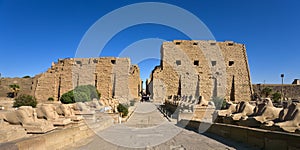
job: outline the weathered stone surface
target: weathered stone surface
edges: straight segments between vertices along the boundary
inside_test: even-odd
[[[99,110],[105,106],[101,106],[98,100],[93,100],[89,102],[86,102],[89,107],[93,109]]]
[[[162,60],[160,66],[154,69],[147,83],[148,89],[153,99],[157,101],[161,101],[172,95],[181,95],[194,97],[203,96],[209,100],[213,97],[223,97],[227,100],[238,101],[244,100],[249,101],[252,93],[248,63],[245,46],[242,44],[235,43],[228,41],[223,42],[209,41],[195,41],[175,40],[172,42],[164,42],[161,49],[161,58]]]
[[[136,65],[131,65],[130,70],[129,82],[128,86],[129,84],[129,90],[131,94],[130,95],[130,99],[135,99],[139,100],[139,96],[141,95],[142,88],[143,90],[142,84],[142,80],[140,78],[140,70],[138,66]]]
[[[237,111],[233,113],[230,116],[226,116],[223,118],[223,122],[229,124],[234,124],[238,121],[247,117],[248,116],[253,114],[254,112],[255,106],[251,105],[250,103],[245,101],[241,101],[241,102],[237,104],[236,109]]]
[[[20,86],[20,88],[18,94],[18,95],[23,94],[28,94],[33,95],[34,91],[33,90],[36,85],[35,85],[36,83],[34,78],[1,78],[0,90],[0,97],[7,97],[9,92],[11,92],[11,88],[10,90],[9,85],[14,84],[16,84]]]
[[[26,133],[25,129],[20,125],[10,125],[9,123],[5,122],[1,119],[0,122],[0,143],[2,143],[14,140],[21,138],[26,137],[27,134]]]
[[[103,116],[100,118],[99,122],[92,123],[88,125],[86,124],[76,124],[75,126],[71,127],[61,130],[57,130],[53,132],[47,133],[42,135],[34,136],[28,136],[25,138],[19,139],[15,141],[11,141],[6,143],[1,143],[0,145],[0,149],[21,149],[19,150],[27,149],[42,150],[63,149],[70,149],[70,146],[78,144],[78,142],[87,140],[91,136],[95,135],[95,131],[100,131],[112,125],[114,123],[113,122],[112,118]]]
[[[49,121],[54,125],[59,126],[64,126],[69,124],[72,123],[70,118],[60,117],[56,110],[58,108],[52,104],[43,104],[37,108],[37,114],[38,118],[44,118]],[[61,109],[62,112],[68,114],[66,115],[71,115],[71,114],[70,110],[65,110],[68,108],[65,108]]]
[[[293,103],[289,106],[286,116],[285,114],[283,118],[279,118],[281,119],[285,119],[281,122],[275,123],[274,125],[279,127],[285,131],[290,132],[295,132],[296,130],[300,130],[300,104],[298,103]]]
[[[242,126],[255,127],[270,130],[293,132],[299,133],[300,129],[300,107],[299,103],[293,102],[292,101],[289,105],[287,101],[283,104],[283,108],[278,108],[273,106],[271,99],[267,98],[260,101],[260,100],[256,102],[256,106],[251,105],[247,102],[242,101],[234,107],[224,110],[216,111],[215,114],[217,114],[217,122],[222,122],[222,123],[238,125]]]
[[[282,109],[283,108],[278,108],[274,107],[271,100],[269,99],[264,99],[263,102],[257,104],[257,105],[254,110],[254,113],[248,117],[244,117],[243,120],[240,120],[239,125],[254,127],[260,127],[263,123],[274,120],[279,117],[280,112]]]
[[[0,100],[0,106],[2,106],[2,108],[1,109],[6,111],[13,110],[14,110],[13,106],[14,100],[13,98],[3,97],[1,97]]]
[[[39,118],[44,118],[48,120],[54,120],[58,118],[59,118],[59,116],[57,112],[56,111],[56,107],[54,105],[50,104],[44,104],[40,105],[36,110],[38,119]]]
[[[218,114],[216,115],[222,117],[229,116],[233,113],[237,111],[237,104],[232,104],[234,103],[230,102],[226,104],[229,105],[228,108],[229,109],[222,110],[218,110],[216,113]]]
[[[256,107],[250,104],[248,103],[250,102],[248,102],[243,101],[239,103],[237,108],[237,112],[231,115],[231,116],[233,119],[234,120],[239,120],[243,117],[249,116],[250,115],[254,113],[254,108]]]
[[[32,78],[7,78],[1,79],[0,92],[0,97],[6,97],[8,92],[10,92],[9,85],[14,83],[20,85],[20,94],[27,94],[35,96],[40,101],[46,101],[50,97],[54,98],[55,101],[59,100],[62,94],[71,90],[80,85],[94,85],[101,94],[101,98],[117,98],[126,102],[129,100],[139,98],[139,93],[141,92],[142,88],[139,69],[137,65],[131,65],[130,59],[126,58],[104,57],[100,58],[77,58],[59,59],[57,63],[52,63],[52,66],[47,71]]]
[[[106,57],[104,58],[79,58],[59,60],[59,62],[52,65],[52,66],[47,72],[42,74],[38,81],[37,91],[35,94],[36,98],[41,100],[46,99],[49,97],[53,97],[57,100],[64,93],[75,88],[76,86],[81,85],[94,85],[98,90],[101,94],[101,98],[110,98],[114,97],[122,99],[136,98],[139,97],[138,92],[136,89],[137,87],[141,86],[141,81],[139,75],[139,70],[137,66],[131,66],[129,58],[120,58]]]
[[[57,108],[56,106],[56,110],[60,109],[62,113],[62,115],[66,118],[68,118],[72,120],[73,121],[78,121],[83,120],[83,117],[81,116],[76,116],[74,109],[74,105],[72,104],[63,104],[59,105]]]
[[[193,118],[190,120],[194,120],[204,122],[213,122],[213,114],[215,110],[215,108],[214,107],[204,106],[196,106],[194,109]]]
[[[207,101],[202,95],[200,101],[199,105],[202,106],[208,106],[209,105],[209,101]]]
[[[95,114],[95,110],[90,108],[86,103],[80,102],[78,102],[74,104],[74,108],[75,112],[73,112],[77,115],[91,115]]]
[[[105,106],[105,108],[103,109],[112,108],[106,111],[106,112],[110,112],[110,113],[114,112],[118,112],[117,109],[117,107],[120,102],[121,101],[116,100],[118,99],[113,99],[109,98],[111,99],[102,99],[99,101],[101,105]]]
[[[2,114],[4,116],[2,116],[4,120],[10,123],[11,124],[16,125],[20,125],[21,124],[19,119],[18,118],[17,113],[14,111],[9,111],[7,112],[6,112]]]
[[[5,114],[4,115],[4,120],[10,123],[11,124],[21,124],[23,128],[28,132],[26,133],[44,133],[52,130],[55,129],[53,125],[49,122],[46,120],[37,118],[37,114],[35,110],[30,106],[21,106],[15,111]]]
[[[254,93],[260,94],[263,89],[267,87],[271,89],[272,89],[273,92],[276,92],[281,93],[281,89],[283,86],[283,95],[285,98],[286,99],[296,99],[300,100],[300,85],[298,84],[266,84],[252,84]]]

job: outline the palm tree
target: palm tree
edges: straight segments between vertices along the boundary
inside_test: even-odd
[[[16,84],[13,84],[9,85],[9,86],[12,91],[13,96],[12,94],[13,98],[16,97],[20,89],[20,86]]]
[[[268,96],[272,93],[272,89],[268,87],[264,88],[261,92],[261,94],[265,95],[265,97],[270,97]]]

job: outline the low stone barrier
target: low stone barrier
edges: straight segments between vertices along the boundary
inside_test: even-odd
[[[248,144],[252,146],[254,146],[260,149],[271,150],[277,149],[284,150],[293,150],[300,149],[300,134],[294,134],[283,132],[277,131],[273,131],[261,129],[252,128],[240,126],[226,124],[216,123],[211,124],[209,123],[201,123],[199,121],[182,120],[177,124],[180,125],[185,125],[186,128],[189,128],[194,130],[199,131],[199,128],[200,124],[204,126],[210,126],[206,132],[212,133],[218,135],[227,139],[232,139],[232,140]]]
[[[83,123],[83,124],[65,129],[55,131],[41,135],[37,135],[36,137],[33,137],[22,139],[15,141],[1,144],[0,147],[1,150],[9,150],[13,149],[20,150],[49,150],[56,149],[56,150],[65,148],[65,147],[73,145],[80,141],[95,135],[94,131],[99,131],[109,127],[113,125],[113,121],[114,120],[110,119],[108,120],[104,120],[101,122],[94,123],[94,125]]]

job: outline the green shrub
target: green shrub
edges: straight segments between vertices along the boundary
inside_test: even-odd
[[[117,107],[118,112],[122,113],[122,116],[127,116],[128,114],[128,107],[125,105],[121,104],[120,103]]]
[[[101,96],[97,89],[95,89],[97,88],[91,85],[87,85],[88,90],[89,88],[90,94],[90,98],[92,99],[97,98],[95,99],[100,99],[100,95]]]
[[[53,97],[49,97],[48,100],[49,101],[54,101],[54,98]]]
[[[61,96],[60,101],[64,104],[75,103],[75,101],[73,91],[68,91],[70,92],[65,93]]]
[[[34,99],[36,98],[30,95],[22,94],[24,95],[21,95],[16,98],[15,99],[14,104],[13,102],[13,107],[28,106],[36,107],[37,103],[36,99]]]
[[[82,92],[86,94],[88,97],[88,98],[92,100],[94,98],[98,99],[100,98],[100,94],[96,88],[94,86],[90,85],[82,85],[77,87],[73,90],[77,92]]]
[[[272,96],[273,101],[277,103],[280,102],[281,97],[281,93],[275,92],[277,93],[273,93]]]
[[[74,97],[74,101],[77,102],[83,102],[90,101],[91,100],[88,95],[84,92],[82,92],[74,91],[73,93]]]
[[[262,88],[261,94],[265,96],[266,97],[270,97],[268,96],[272,93],[272,89],[268,87],[267,87],[263,89]]]
[[[94,86],[90,85],[82,85],[75,88],[75,89],[63,94],[60,99],[61,102],[65,104],[73,103],[78,102],[83,102],[90,101],[95,98],[98,99],[100,99],[100,94],[96,88]]]

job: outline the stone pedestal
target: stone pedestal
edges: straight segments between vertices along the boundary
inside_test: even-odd
[[[204,122],[213,122],[213,116],[215,109],[214,107],[204,106],[196,106],[195,105],[194,110],[192,121],[193,120]]]

